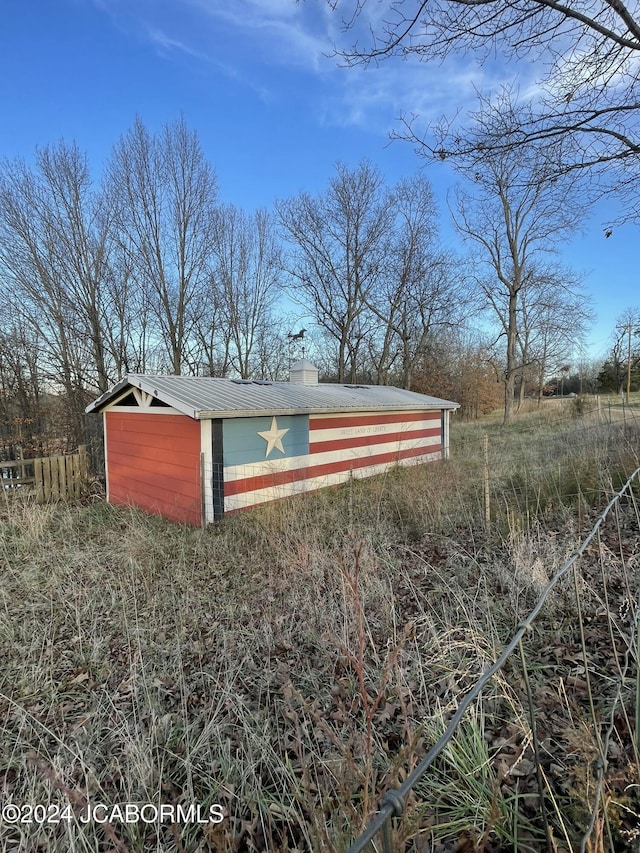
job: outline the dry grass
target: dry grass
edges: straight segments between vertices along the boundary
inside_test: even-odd
[[[637,461],[637,435],[568,416],[543,425],[535,420],[506,429],[463,425],[454,436],[451,462],[408,469],[238,515],[203,532],[106,505],[41,507],[12,502],[0,509],[0,802],[71,806],[74,819],[47,825],[2,825],[0,850],[100,851],[343,851],[366,821],[382,791],[401,782],[441,731],[461,696],[495,656],[546,581],[571,550],[590,510]],[[516,766],[530,753],[530,735],[518,678],[497,678],[431,778],[409,802],[408,816],[397,830],[397,849],[439,849],[433,838],[468,838],[476,849],[512,849],[519,832],[520,849],[540,849],[540,823],[534,809],[522,810],[522,797],[532,795]],[[220,823],[82,823],[77,817],[89,803],[222,804],[226,818]],[[483,529],[481,431],[491,432],[493,529]],[[563,591],[544,617],[551,633],[568,615]],[[588,805],[572,795],[576,816],[565,837],[576,838]],[[515,751],[493,748],[496,731]]]

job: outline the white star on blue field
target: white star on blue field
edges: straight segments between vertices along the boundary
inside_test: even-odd
[[[279,429],[277,423],[276,417],[273,416],[270,428],[268,431],[259,431],[258,435],[262,437],[267,443],[265,451],[265,458],[268,458],[274,448],[284,454],[285,452],[282,442],[282,438],[290,430],[287,428]]]

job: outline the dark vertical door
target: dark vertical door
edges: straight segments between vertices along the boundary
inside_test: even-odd
[[[214,419],[212,422],[212,481],[213,503],[213,513],[214,521],[221,520],[224,516],[224,478],[223,455],[223,440],[222,419]]]

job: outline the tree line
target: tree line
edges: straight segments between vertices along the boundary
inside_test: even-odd
[[[626,394],[628,402],[629,393],[640,390],[640,311],[636,308],[628,308],[618,319],[615,330],[612,335],[612,345],[598,375],[598,388],[605,392],[620,394]]]
[[[467,183],[450,200],[455,227],[475,251],[454,254],[440,240],[437,207],[429,180],[421,172],[390,187],[375,166],[365,161],[354,167],[338,164],[324,191],[280,200],[271,211],[248,212],[219,200],[216,172],[185,120],[173,121],[154,134],[138,118],[117,142],[99,180],[92,175],[86,155],[76,145],[62,142],[37,150],[32,161],[5,160],[0,169],[0,290],[4,308],[0,321],[0,425],[3,443],[51,433],[51,412],[56,410],[57,428],[73,444],[86,442],[85,404],[128,373],[167,373],[286,380],[290,358],[302,354],[301,345],[290,340],[297,323],[306,324],[305,353],[318,363],[325,380],[393,384],[459,400],[470,416],[494,407],[502,396],[507,420],[534,373],[541,389],[546,374],[566,359],[587,328],[588,314],[578,278],[553,262],[553,250],[572,228],[572,182],[547,183],[541,156],[495,157],[490,169],[474,175],[471,163],[461,164],[460,175]]]
[[[432,188],[422,175],[389,187],[373,165],[339,166],[324,192],[281,200],[272,211],[247,212],[219,203],[215,170],[204,156],[195,133],[178,120],[152,134],[139,119],[118,141],[99,181],[91,175],[85,154],[64,142],[38,150],[33,162],[5,161],[0,170],[0,428],[5,441],[21,430],[39,432],[38,414],[60,402],[65,432],[78,441],[87,428],[82,414],[86,400],[129,371],[161,371],[286,378],[292,322],[302,320],[311,330],[307,347],[328,380],[389,382],[459,399],[468,414],[478,413],[500,392],[507,422],[525,393],[543,393],[549,374],[568,379],[573,353],[590,321],[588,306],[576,274],[558,265],[554,252],[578,224],[595,193],[612,192],[620,203],[620,219],[637,220],[637,197],[640,27],[634,7],[597,0],[578,9],[567,2],[476,0],[385,0],[374,7],[359,0],[327,0],[354,46],[335,50],[348,64],[379,63],[394,57],[441,62],[455,54],[481,63],[488,57],[530,60],[542,73],[526,98],[513,86],[479,99],[476,112],[422,124],[419,116],[404,115],[397,136],[409,140],[427,160],[451,162],[463,184],[448,200],[455,227],[468,251],[455,257],[440,244]],[[600,373],[600,387],[632,388],[637,370],[636,328],[627,322]]]

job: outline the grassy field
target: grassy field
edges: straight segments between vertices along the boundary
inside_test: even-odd
[[[106,505],[99,497],[77,506],[37,506],[17,501],[0,502],[0,803],[19,806],[20,823],[11,808],[0,825],[0,850],[7,851],[345,851],[375,809],[381,792],[400,783],[441,733],[461,697],[499,652],[553,573],[573,551],[605,501],[640,463],[640,426],[633,417],[587,414],[577,403],[531,411],[506,430],[493,421],[454,426],[450,461],[407,469],[239,514],[202,532]],[[604,593],[608,611],[630,611],[640,572],[636,508],[622,506],[609,542],[605,588],[598,588],[599,562],[586,560],[580,596],[594,657],[586,668],[580,660],[576,602],[569,584],[552,596],[526,649],[544,759],[547,821],[556,851],[577,850],[592,818],[596,826],[587,850],[636,849],[640,799],[635,733],[637,656],[623,622],[599,617]],[[408,803],[406,818],[393,830],[396,851],[547,850],[523,673],[516,662],[499,675],[472,708],[451,744]],[[594,704],[615,693],[620,720],[601,719],[611,747],[607,773],[593,776],[594,746],[603,733],[589,728],[588,672],[591,667],[606,681]],[[129,823],[115,807],[130,803],[148,810]],[[485,475],[489,471],[491,523],[486,527]],[[595,815],[591,803],[598,783],[603,791]],[[489,435],[487,469],[482,435]]]

